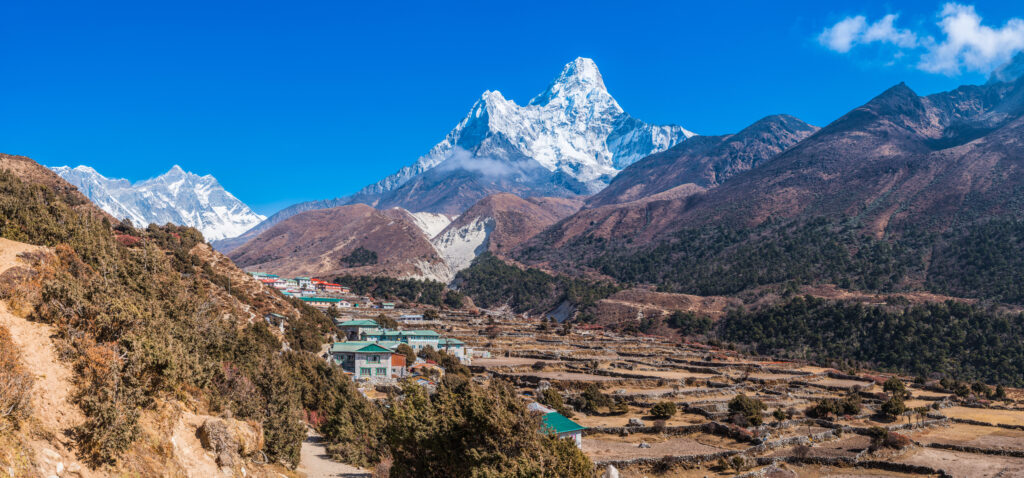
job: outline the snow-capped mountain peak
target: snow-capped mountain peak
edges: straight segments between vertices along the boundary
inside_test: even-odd
[[[672,125],[662,126],[650,125],[632,117],[625,112],[607,90],[601,73],[593,59],[579,57],[567,64],[546,90],[522,107],[496,90],[486,90],[466,115],[444,139],[413,164],[356,194],[357,199],[378,196],[400,187],[413,178],[456,156],[464,164],[463,151],[486,162],[495,160],[509,162],[533,160],[554,174],[552,181],[564,181],[564,176],[580,182],[591,192],[601,189],[623,168],[645,156],[668,148],[695,134],[679,126]]]
[[[545,105],[556,99],[563,99],[578,103],[582,103],[598,99],[606,101],[610,100],[611,105],[620,112],[623,111],[608,92],[606,88],[601,74],[595,62],[591,59],[579,57],[572,62],[566,65],[559,76],[553,81],[545,91],[531,100],[528,105]]]
[[[77,188],[99,206],[116,218],[129,218],[136,226],[143,227],[151,223],[163,224],[168,223],[191,226],[201,231],[207,240],[223,239],[240,235],[265,219],[224,189],[212,175],[201,176],[188,172],[176,164],[161,176],[133,183],[125,179],[107,178],[91,167],[81,165],[73,168],[64,166],[50,168]]]

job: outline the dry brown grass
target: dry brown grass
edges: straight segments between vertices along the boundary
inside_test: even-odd
[[[31,393],[34,382],[32,375],[25,367],[20,358],[20,350],[14,342],[8,329],[0,324],[0,433],[9,427],[18,428],[21,422],[31,415]]]

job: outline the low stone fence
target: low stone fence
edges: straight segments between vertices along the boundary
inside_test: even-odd
[[[1024,458],[1024,450],[993,449],[969,446],[940,443],[930,443],[922,445],[927,447],[941,449],[963,452],[999,456],[1007,456],[1011,457]]]
[[[1020,430],[1024,430],[1024,425],[1005,424],[997,423],[990,423],[976,420],[959,418],[946,418],[946,419],[955,423],[967,424],[971,425],[991,427],[997,427],[1007,429]]]
[[[779,457],[761,457],[756,459],[758,466],[770,465],[782,462],[795,465],[810,465],[844,467],[857,467],[901,473],[914,474],[937,475],[943,478],[951,478],[953,477],[943,470],[924,466],[873,460],[861,460],[844,457],[810,457],[800,458],[791,456],[783,458]],[[760,470],[738,475],[736,477],[760,477],[765,476],[767,470]]]
[[[618,468],[640,465],[646,465],[661,464],[672,465],[684,463],[693,465],[709,462],[714,462],[723,458],[727,458],[740,453],[738,450],[725,450],[725,451],[707,454],[685,455],[668,455],[661,457],[644,457],[620,460],[607,460],[593,462],[598,468],[602,468],[608,465],[612,465]]]

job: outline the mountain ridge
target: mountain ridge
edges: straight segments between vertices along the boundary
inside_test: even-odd
[[[401,207],[412,212],[430,212],[457,215],[490,194],[506,192],[521,196],[549,196],[572,197],[590,194],[604,187],[619,170],[652,153],[666,149],[696,135],[683,127],[674,125],[659,126],[647,124],[627,114],[606,89],[601,74],[593,60],[580,57],[567,64],[545,90],[521,106],[494,90],[486,90],[446,137],[413,163],[349,196],[301,203],[285,208],[244,234],[244,239],[219,241],[214,245],[221,251],[229,251],[288,217],[307,210],[361,203],[381,209]]]
[[[107,178],[91,167],[82,165],[73,168],[66,166],[51,167],[50,169],[76,187],[104,210],[118,219],[129,218],[137,227],[144,227],[151,223],[162,224],[169,223],[194,227],[202,232],[209,241],[238,236],[267,218],[256,213],[221,186],[212,175],[200,176],[186,171],[176,164],[162,175],[133,183],[127,179]]]

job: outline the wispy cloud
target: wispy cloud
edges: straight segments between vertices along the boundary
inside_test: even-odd
[[[869,25],[865,16],[861,15],[845,18],[831,27],[825,29],[818,37],[819,43],[828,48],[841,53],[846,53],[858,44],[887,43],[903,48],[915,48],[919,42],[916,34],[909,30],[895,28],[894,24],[899,15],[890,14]]]
[[[448,155],[445,160],[435,167],[439,171],[446,171],[463,170],[475,173],[492,178],[515,175],[522,171],[521,165],[512,162],[504,161],[483,156],[476,156],[471,152],[459,147],[455,147]]]
[[[1001,27],[984,26],[982,17],[977,13],[974,6],[955,3],[946,3],[938,14],[936,38],[926,32],[917,32],[896,26],[898,14],[889,14],[870,24],[864,15],[850,16],[823,30],[818,37],[818,41],[822,46],[839,53],[849,53],[855,46],[874,43],[887,44],[895,47],[894,61],[906,58],[916,58],[916,67],[924,71],[954,75],[966,70],[987,73],[1007,62],[1018,52],[1024,50],[1024,20],[1017,18],[1010,19]]]

